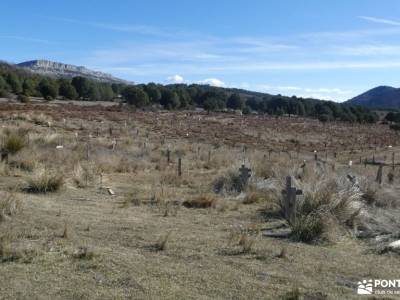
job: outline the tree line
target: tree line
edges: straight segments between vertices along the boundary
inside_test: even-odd
[[[171,110],[202,108],[208,111],[220,111],[233,110],[240,111],[245,114],[256,113],[268,114],[278,116],[300,116],[318,118],[322,123],[335,120],[349,122],[372,123],[377,121],[378,117],[374,112],[367,108],[355,105],[341,104],[335,102],[276,95],[272,95],[236,89],[230,89],[194,84],[188,85],[184,84],[162,85],[153,83],[134,85],[98,82],[84,77],[75,77],[71,79],[63,78],[57,79],[25,71],[6,64],[0,64],[0,97],[5,97],[11,93],[28,97],[42,97],[48,100],[59,98],[64,99],[94,101],[111,101],[117,98],[138,108],[143,108],[151,106]]]
[[[385,117],[385,119],[384,120],[390,123],[390,128],[397,131],[400,131],[400,113],[398,112],[389,112]]]

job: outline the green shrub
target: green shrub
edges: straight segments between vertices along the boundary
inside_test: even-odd
[[[17,100],[22,103],[30,103],[30,98],[28,96],[20,94],[19,96],[18,94]]]
[[[320,213],[316,212],[309,213],[311,214],[298,217],[295,222],[291,225],[292,229],[292,236],[295,240],[300,241],[307,243],[313,242],[319,240],[326,229],[325,224],[323,217]]]

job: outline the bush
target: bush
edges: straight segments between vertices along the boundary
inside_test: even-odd
[[[22,103],[30,103],[30,98],[28,96],[20,94],[19,96],[18,94],[17,100]]]
[[[9,153],[14,154],[18,152],[23,149],[26,145],[27,144],[26,133],[15,131],[13,132],[7,132],[4,138],[3,139],[3,150]]]
[[[27,180],[27,186],[25,190],[30,193],[45,193],[58,191],[62,186],[64,182],[62,175],[56,174],[43,169],[35,175],[31,177]]]
[[[1,89],[0,90],[0,98],[8,98],[10,97],[10,93],[8,91]]]
[[[295,240],[300,241],[307,243],[311,242],[316,241],[321,238],[322,235],[326,229],[325,224],[323,217],[320,212],[312,212],[305,215],[299,215],[294,224],[292,224],[292,236]]]
[[[397,131],[400,131],[400,123],[397,123],[392,125],[391,124],[390,129]]]
[[[96,178],[96,176],[99,172],[99,171],[94,163],[78,163],[75,167],[74,169],[73,180],[75,184],[78,188],[84,188],[89,186],[95,182]]]
[[[237,192],[239,193],[243,191],[245,187],[239,175],[232,171],[227,174],[216,179],[213,184],[213,189],[215,193],[221,193],[225,192],[229,193],[233,192]]]
[[[354,222],[360,211],[362,194],[359,189],[351,184],[343,177],[331,178],[318,182],[303,186],[304,199],[298,202],[296,209],[296,220],[292,223],[288,219],[292,232],[292,236],[295,240],[308,243],[328,239],[328,235],[335,227],[335,225],[352,227]]]

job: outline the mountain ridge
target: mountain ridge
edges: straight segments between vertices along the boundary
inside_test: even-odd
[[[400,88],[390,87],[392,86],[386,86],[382,85],[369,90],[345,102],[346,103],[365,106],[371,108],[400,109]]]
[[[86,77],[90,79],[102,82],[117,83],[124,83],[129,84],[130,82],[113,76],[113,75],[99,71],[95,71],[87,68],[83,66],[79,66],[46,60],[34,60],[26,61],[21,63],[15,64],[15,66],[35,73],[52,77],[56,77],[58,78],[63,77],[72,78],[77,76],[81,76]]]

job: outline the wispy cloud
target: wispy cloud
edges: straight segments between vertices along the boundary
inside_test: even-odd
[[[396,26],[400,26],[400,21],[390,20],[392,19],[379,18],[367,16],[359,16],[359,18],[364,19],[364,20],[376,23],[390,25]]]
[[[320,74],[338,74],[343,71],[376,70],[393,70],[400,69],[400,45],[395,41],[400,33],[400,21],[364,16],[359,16],[365,21],[390,25],[381,27],[352,30],[317,32],[308,32],[297,34],[262,36],[218,36],[164,27],[160,28],[141,24],[112,24],[99,21],[92,22],[61,18],[52,18],[60,22],[67,22],[94,28],[100,31],[111,31],[120,33],[110,47],[102,47],[94,49],[81,58],[90,67],[112,73],[119,76],[129,78],[138,82],[146,78],[157,78],[162,82],[198,82],[222,86],[228,85],[218,78],[229,79],[231,87],[232,79],[246,76],[247,86],[255,88],[253,84],[263,77],[286,74],[301,74],[305,72],[314,72]],[[274,85],[272,90],[279,93],[298,94],[306,96],[322,96],[326,99],[347,97],[352,92],[345,89],[329,88],[306,88],[294,85]]]
[[[100,29],[124,33],[130,33],[143,35],[148,36],[152,36],[168,38],[174,38],[178,36],[184,36],[188,34],[188,32],[178,29],[162,29],[158,27],[140,24],[120,24],[100,22],[95,22],[85,21],[69,18],[51,17],[47,19],[55,21],[87,26]]]
[[[380,44],[376,45],[372,44],[368,44],[364,45],[359,45],[351,46],[339,47],[335,49],[335,53],[340,55],[357,56],[400,56],[400,45],[384,44]]]
[[[346,90],[339,88],[330,88],[322,87],[314,88],[294,86],[277,86],[266,84],[262,84],[258,85],[251,86],[256,90],[263,92],[272,93],[280,93],[291,96],[293,92],[296,92],[296,95],[301,97],[308,98],[315,98],[329,100],[345,100],[350,97],[348,96],[353,94],[354,92],[350,90]]]
[[[0,35],[0,39],[9,39],[21,41],[34,43],[47,44],[53,44],[55,43],[48,40],[35,38],[22,36],[8,35]]]

